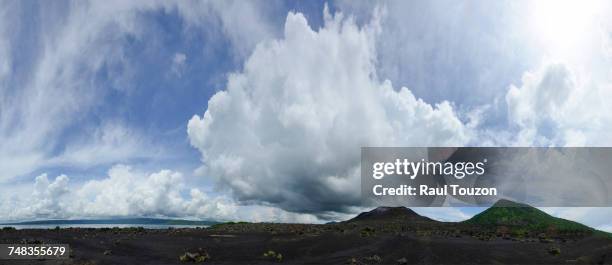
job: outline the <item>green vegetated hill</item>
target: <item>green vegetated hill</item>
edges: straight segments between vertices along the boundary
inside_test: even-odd
[[[561,233],[566,234],[593,234],[596,230],[585,225],[576,222],[554,217],[538,209],[525,204],[522,204],[506,200],[501,200],[488,209],[463,222],[464,224],[473,225],[484,227],[505,227],[510,231],[518,234],[534,232],[541,232],[549,234]]]

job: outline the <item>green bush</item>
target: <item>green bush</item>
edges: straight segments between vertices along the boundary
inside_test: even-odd
[[[561,251],[559,247],[552,247],[548,249],[548,253],[552,255],[556,255],[554,256],[561,254]]]
[[[272,250],[268,250],[267,252],[264,252],[263,256],[267,258],[269,258],[277,260],[278,262],[282,262],[283,258],[283,255]]]

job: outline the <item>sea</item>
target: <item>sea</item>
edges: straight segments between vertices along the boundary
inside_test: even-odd
[[[131,228],[142,227],[146,229],[158,229],[181,228],[205,228],[209,226],[203,225],[179,225],[157,224],[12,224],[10,225],[0,225],[0,229],[6,227],[13,227],[16,229],[55,229],[56,227],[63,228],[122,228]]]

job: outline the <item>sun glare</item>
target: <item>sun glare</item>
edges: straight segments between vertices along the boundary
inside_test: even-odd
[[[532,21],[531,25],[537,40],[543,44],[549,50],[548,52],[555,56],[566,56],[586,46],[589,41],[589,34],[595,31],[597,26],[596,19],[602,7],[602,2],[597,0],[590,1],[564,0],[538,0],[530,2],[532,6]]]

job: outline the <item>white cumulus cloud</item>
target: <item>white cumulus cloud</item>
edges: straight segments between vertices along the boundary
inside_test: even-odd
[[[519,145],[558,146],[602,146],[612,144],[612,114],[608,101],[612,96],[612,84],[598,80],[592,80],[590,76],[573,70],[565,64],[548,64],[536,73],[526,72],[523,77],[521,86],[511,86],[506,95],[506,101],[508,108],[508,118],[511,124],[520,130],[514,142]]]
[[[358,27],[351,18],[345,18],[342,14],[330,15],[326,9],[324,26],[316,31],[309,26],[305,17],[299,13],[289,13],[286,20],[284,38],[260,43],[245,63],[243,71],[230,75],[226,89],[215,94],[209,101],[208,108],[202,116],[195,115],[188,123],[188,132],[191,144],[201,151],[204,164],[200,172],[216,179],[221,186],[229,189],[238,200],[244,202],[264,202],[287,210],[318,213],[341,210],[345,207],[359,204],[359,167],[361,146],[427,146],[464,145],[470,138],[470,129],[460,121],[451,104],[445,101],[433,105],[415,97],[407,87],[394,88],[390,82],[378,80],[375,69],[375,39],[378,29],[377,18],[366,26]]]
[[[206,192],[196,187],[191,187],[180,172],[169,170],[162,170],[152,173],[141,172],[125,165],[116,165],[109,169],[107,176],[99,179],[90,180],[80,183],[71,183],[68,176],[60,175],[50,180],[46,173],[36,177],[33,185],[14,189],[4,189],[0,195],[0,211],[4,213],[0,220],[11,221],[42,219],[99,218],[139,216],[218,220],[300,222],[322,222],[313,215],[291,213],[275,207],[258,205],[250,206],[242,206],[226,196]]]
[[[37,177],[35,183],[34,196],[30,198],[13,195],[13,205],[4,205],[11,214],[2,217],[10,220],[50,218],[129,216],[209,217],[214,216],[222,219],[233,215],[233,206],[219,199],[209,199],[200,191],[194,188],[191,192],[191,197],[184,197],[181,192],[186,188],[180,173],[168,170],[163,170],[149,175],[133,171],[129,166],[118,165],[111,168],[106,178],[88,181],[79,185],[70,185],[67,175],[60,175],[50,182],[45,174]],[[198,207],[194,207],[194,203],[198,203]]]

